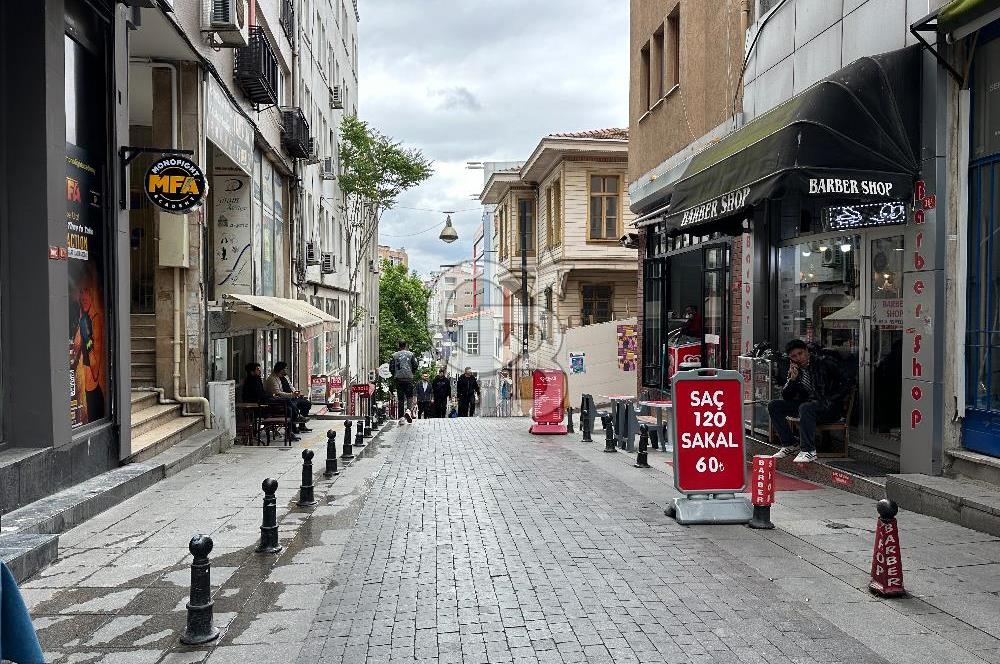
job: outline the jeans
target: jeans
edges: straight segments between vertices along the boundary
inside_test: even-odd
[[[433,403],[432,413],[432,417],[437,418],[445,418],[447,415],[447,405],[448,401],[446,397],[442,399],[435,399]]]
[[[404,413],[408,410],[412,411],[412,403],[414,395],[414,384],[409,381],[396,380],[396,385],[398,412],[399,417],[402,417]]]
[[[815,452],[815,434],[817,425],[838,421],[844,415],[841,407],[833,405],[825,405],[815,401],[800,402],[784,400],[775,400],[768,403],[768,411],[772,425],[783,447],[795,447],[800,445],[803,452]],[[786,417],[799,417],[799,442],[796,441]]]
[[[427,419],[431,417],[432,407],[432,403],[429,401],[417,401],[418,415],[418,419]]]
[[[311,406],[311,402],[307,399],[303,397],[299,397],[289,400],[293,408],[298,414],[303,420],[308,417]]]

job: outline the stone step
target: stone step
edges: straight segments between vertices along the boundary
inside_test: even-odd
[[[131,392],[131,414],[133,415],[158,403],[158,393],[151,391],[141,391],[135,390]]]
[[[133,442],[138,437],[180,417],[181,413],[181,404],[156,404],[143,409],[132,418],[132,423],[131,435]]]
[[[139,336],[133,335],[131,338],[131,349],[134,351],[151,351],[155,353],[156,341],[156,336]]]
[[[204,419],[200,416],[191,416],[183,417],[179,416],[168,420],[156,427],[137,435],[133,431],[133,436],[131,440],[131,455],[125,459],[126,463],[140,462],[156,455],[171,447],[179,441],[192,434],[204,428]]]
[[[155,378],[151,378],[137,377],[133,375],[130,382],[131,388],[135,389],[142,388],[149,388],[156,387],[156,382]]]
[[[63,491],[50,495],[4,515],[0,529],[0,556],[11,568],[20,583],[56,558],[58,535],[76,526],[133,496],[164,478],[175,474],[212,454],[220,452],[230,446],[223,431],[214,429],[194,433],[165,451],[144,462],[128,464],[97,476]]]
[[[1000,536],[1000,489],[997,485],[970,479],[961,479],[915,474],[892,474],[887,477],[886,495],[902,508],[937,518],[995,536]]]

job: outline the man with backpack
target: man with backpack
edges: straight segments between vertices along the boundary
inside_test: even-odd
[[[389,370],[396,383],[397,400],[402,414],[398,421],[401,425],[404,421],[411,424],[413,419],[411,405],[414,394],[414,378],[418,365],[415,355],[409,350],[406,341],[400,341],[398,346],[399,350],[392,355],[389,364]]]

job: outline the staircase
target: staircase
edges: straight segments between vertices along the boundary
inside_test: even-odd
[[[155,314],[142,314],[132,313],[130,318],[131,328],[131,384],[133,388],[140,387],[154,387],[156,383],[156,329]]]
[[[182,406],[177,403],[158,404],[158,392],[138,390],[132,390],[131,395],[131,455],[123,461],[127,463],[147,460],[185,438],[205,428],[202,416],[181,416]]]

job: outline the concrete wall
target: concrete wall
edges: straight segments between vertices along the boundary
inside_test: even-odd
[[[554,359],[553,368],[559,368],[566,372],[568,377],[568,404],[577,409],[582,393],[592,393],[598,403],[604,401],[596,395],[623,394],[635,394],[636,380],[636,373],[619,370],[617,352],[617,326],[624,324],[636,324],[636,318],[616,321],[575,328],[567,331],[560,355]],[[569,372],[568,352],[586,352],[586,373],[574,375]]]

